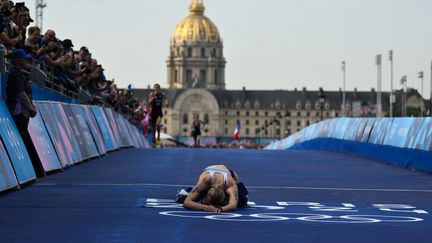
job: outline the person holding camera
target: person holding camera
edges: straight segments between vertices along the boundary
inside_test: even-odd
[[[153,90],[150,94],[150,98],[149,103],[151,106],[151,113],[150,118],[152,130],[153,138],[153,144],[157,144],[155,142],[160,140],[160,124],[163,117],[163,110],[162,112],[163,104],[163,100],[167,100],[167,96],[161,92],[159,84],[155,84]],[[156,138],[156,131],[157,133],[157,141]]]

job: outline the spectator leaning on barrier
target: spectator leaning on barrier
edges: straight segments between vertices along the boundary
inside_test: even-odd
[[[32,88],[30,83],[28,79],[22,71],[22,70],[27,68],[30,63],[31,58],[23,49],[17,49],[11,54],[12,66],[9,72],[6,89],[7,95],[7,100],[6,98],[7,105],[11,113],[19,131],[24,141],[28,139],[28,134],[27,129],[30,117],[36,116],[37,112],[36,108],[32,101]]]
[[[30,64],[31,57],[22,49],[15,49],[11,55],[11,68],[9,72],[6,87],[6,102],[15,123],[25,145],[31,159],[33,166],[38,177],[44,176],[44,171],[27,129],[31,117],[35,117],[37,115],[37,111],[32,99],[32,87],[27,75],[22,72],[23,69],[27,69]]]

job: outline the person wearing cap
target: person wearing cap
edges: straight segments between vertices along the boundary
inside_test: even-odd
[[[30,66],[31,57],[22,49],[15,49],[11,55],[11,63],[12,65],[8,75],[6,87],[6,103],[24,143],[30,157],[37,176],[42,178],[44,175],[44,171],[41,163],[27,129],[28,129],[29,120],[37,115],[37,110],[32,100],[32,86],[27,76],[21,70],[26,69]]]
[[[32,90],[31,85],[28,79],[24,74],[24,73],[21,71],[29,66],[29,62],[31,58],[23,49],[17,49],[12,52],[11,58],[12,67],[8,75],[6,90],[7,96],[6,102],[9,109],[17,127],[24,141],[29,140],[27,129],[30,117],[35,117],[37,113],[36,107],[34,105],[32,101]]]

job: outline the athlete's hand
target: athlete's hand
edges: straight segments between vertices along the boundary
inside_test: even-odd
[[[212,205],[206,205],[205,209],[204,210],[204,211],[209,212],[216,212],[217,208]]]

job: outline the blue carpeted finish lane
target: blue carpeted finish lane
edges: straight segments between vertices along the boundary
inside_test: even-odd
[[[39,180],[37,184],[31,185],[21,190],[0,195],[0,242],[199,242],[346,242],[429,242],[432,237],[432,175],[414,172],[367,160],[333,153],[310,151],[193,150],[187,149],[157,150],[140,150],[130,149],[113,153],[101,159],[91,161]],[[219,215],[188,211],[171,202],[180,186],[194,184],[205,165],[225,163],[238,173],[249,189],[252,201],[257,203],[245,209]]]

